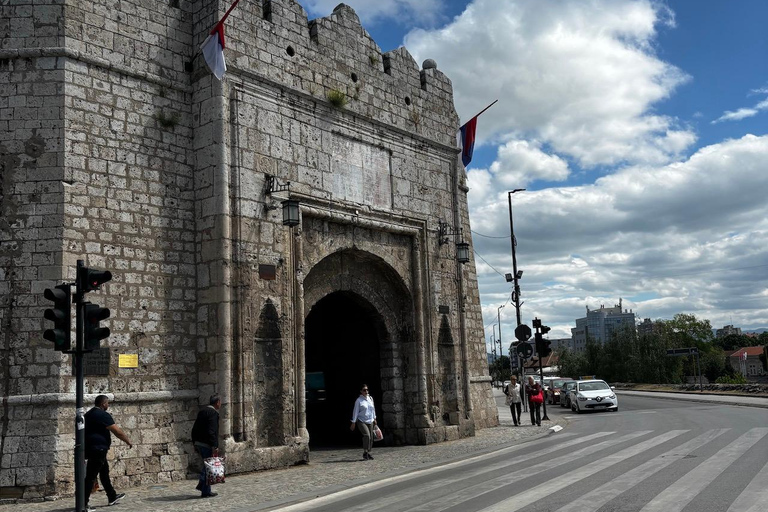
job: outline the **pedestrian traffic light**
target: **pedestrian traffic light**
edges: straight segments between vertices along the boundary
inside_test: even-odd
[[[105,271],[83,267],[78,267],[77,272],[77,287],[79,293],[86,293],[91,291],[100,289],[101,285],[113,279],[110,271]]]
[[[43,338],[54,343],[54,349],[62,352],[69,351],[71,347],[71,294],[69,285],[58,285],[54,289],[44,289],[44,297],[54,303],[54,308],[44,310],[44,318],[48,320],[53,321],[54,325],[53,329],[48,329],[43,333]]]
[[[92,351],[100,348],[100,340],[107,338],[110,334],[110,329],[105,327],[101,327],[100,322],[110,317],[111,311],[107,308],[103,308],[97,304],[85,303],[84,312],[84,327],[83,350],[88,351]]]

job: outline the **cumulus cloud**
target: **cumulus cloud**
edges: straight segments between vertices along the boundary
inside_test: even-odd
[[[533,180],[560,181],[566,180],[570,173],[568,165],[563,159],[555,155],[549,155],[542,150],[540,144],[534,141],[518,140],[511,140],[499,147],[497,160],[492,164],[490,171],[494,176],[497,182],[505,188],[525,186]]]
[[[443,0],[380,0],[373,2],[366,0],[345,0],[344,3],[353,8],[364,23],[370,23],[384,19],[395,20],[407,20],[407,25],[416,22],[431,22],[439,18],[439,13],[443,5]],[[302,4],[310,14],[317,16],[327,16],[339,4],[339,0],[302,0]]]
[[[718,325],[735,322],[743,326],[768,326],[765,292],[768,287],[768,205],[763,198],[768,182],[765,164],[768,159],[768,136],[749,135],[699,149],[689,159],[664,165],[633,166],[578,187],[552,188],[513,195],[513,203],[518,265],[525,271],[522,283],[525,319],[537,315],[550,321],[555,336],[567,336],[575,318],[583,316],[585,306],[613,305],[620,297],[642,317],[668,318],[679,312],[693,313]],[[471,206],[473,229],[477,234],[473,238],[475,249],[502,273],[511,271],[509,239],[485,238],[509,234],[506,197],[491,195]],[[479,272],[481,291],[495,295],[485,301],[501,303],[508,286],[497,273],[485,266]],[[486,173],[485,189],[503,190],[491,173]],[[513,310],[507,321],[514,322]]]
[[[499,103],[483,115],[479,135],[487,140],[515,133],[519,138],[539,140],[558,154],[573,158],[582,166],[610,165],[625,162],[666,163],[683,154],[696,140],[694,133],[675,119],[653,112],[653,106],[671,95],[688,77],[681,70],[659,59],[652,50],[658,26],[674,24],[670,12],[652,0],[625,1],[615,0],[540,0],[533,2],[506,0],[474,0],[453,22],[438,30],[415,30],[406,36],[406,45],[418,60],[432,57],[453,81],[457,110],[464,116],[472,115],[492,99],[500,99]]]

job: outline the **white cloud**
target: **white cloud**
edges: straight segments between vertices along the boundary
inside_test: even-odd
[[[570,173],[567,162],[555,155],[549,155],[543,151],[538,143],[532,141],[518,140],[511,140],[499,147],[497,159],[491,166],[490,171],[494,176],[497,182],[505,188],[523,187],[533,180],[561,181],[567,179]]]
[[[754,107],[740,108],[734,111],[725,111],[723,115],[711,122],[714,124],[726,121],[736,121],[756,116],[762,111],[768,111],[768,97],[755,105]],[[768,94],[768,88],[761,88],[750,91],[754,94]]]
[[[400,19],[408,21],[404,25],[409,25],[415,21],[430,22],[438,18],[443,5],[443,0],[378,0],[374,2],[367,0],[346,0],[342,2],[353,8],[363,23],[369,23],[385,19],[396,20]],[[328,16],[340,2],[339,0],[302,0],[302,4],[311,15],[318,16]]]
[[[755,108],[741,108],[735,111],[727,111],[719,118],[713,121],[712,120],[712,124],[725,121],[736,121],[755,116],[759,113],[759,110]]]
[[[585,306],[613,305],[620,298],[643,317],[668,318],[683,311],[711,320],[714,326],[735,322],[744,327],[768,326],[768,313],[763,296],[768,285],[768,207],[763,194],[768,188],[768,136],[749,135],[702,148],[685,161],[655,166],[634,166],[579,187],[555,188],[515,194],[513,203],[518,265],[523,271],[522,290],[524,322],[537,315],[549,322],[555,336],[565,336],[576,318],[583,316]],[[472,229],[492,237],[509,233],[506,196],[489,193],[483,202],[477,199],[471,207]],[[502,273],[511,270],[509,239],[494,239],[474,236],[475,249]],[[509,287],[495,271],[484,268],[478,272],[484,300],[498,306],[506,299],[488,298],[490,293],[500,297]],[[486,173],[485,190],[505,190],[490,173]]]
[[[500,102],[481,117],[478,132],[485,139],[504,138],[512,132],[519,138],[538,140],[560,155],[572,157],[582,166],[608,165],[624,162],[666,163],[683,154],[695,140],[695,134],[672,118],[654,113],[653,106],[671,95],[675,88],[689,79],[682,71],[656,57],[653,51],[657,25],[673,23],[669,13],[659,2],[616,0],[540,0],[533,2],[506,0],[475,0],[451,23],[438,31],[415,30],[406,37],[406,45],[419,61],[432,57],[453,82],[457,109],[463,116],[470,116],[496,97]]]

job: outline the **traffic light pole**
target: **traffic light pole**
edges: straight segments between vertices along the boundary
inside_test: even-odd
[[[520,326],[522,322],[521,317],[520,290],[516,256],[516,239],[514,235],[511,197],[513,193],[526,190],[524,189],[517,189],[508,192],[508,197],[511,243],[511,248],[513,267],[513,276],[514,288],[512,297],[516,312],[516,325]],[[521,396],[523,404],[523,408],[527,410],[527,403],[525,395],[525,360],[521,358],[517,354],[519,366],[521,373]]]
[[[76,311],[76,347],[73,355],[74,359],[76,378],[76,406],[75,429],[75,452],[74,456],[76,497],[75,512],[85,512],[85,485],[84,428],[84,379],[83,356],[84,312],[84,294],[81,283],[77,282],[74,300]],[[84,266],[84,260],[77,260],[78,269]]]
[[[539,366],[541,382],[542,392],[544,389],[544,381],[542,361],[543,357],[539,356]],[[544,396],[543,407],[543,415],[542,420],[549,420],[547,413],[547,409],[546,404],[547,400],[546,396],[543,392]]]

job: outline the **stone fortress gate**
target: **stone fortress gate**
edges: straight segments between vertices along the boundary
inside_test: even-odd
[[[43,338],[44,289],[75,278],[75,261],[113,272],[114,280],[86,298],[111,309],[111,337],[87,359],[86,405],[100,392],[112,396],[112,414],[136,444],[132,449],[115,442],[111,469],[117,488],[185,479],[197,462],[189,436],[198,407],[214,392],[222,396],[221,442],[232,472],[248,471],[308,462],[311,446],[358,444],[347,427],[361,382],[370,385],[387,443],[425,444],[474,435],[474,430],[499,424],[489,378],[474,260],[458,263],[455,241],[471,242],[464,173],[456,142],[458,123],[449,79],[428,59],[421,70],[404,47],[383,54],[348,6],[339,5],[329,17],[310,21],[295,0],[250,0],[239,3],[226,23],[227,74],[220,83],[207,68],[198,47],[230,4],[229,0],[35,0],[0,4],[0,201],[0,393],[3,397],[0,427],[0,498],[32,498],[73,492],[74,390],[71,356],[57,352]],[[283,225],[283,200],[299,201],[299,224]],[[120,354],[138,354],[138,368],[118,365]]]

